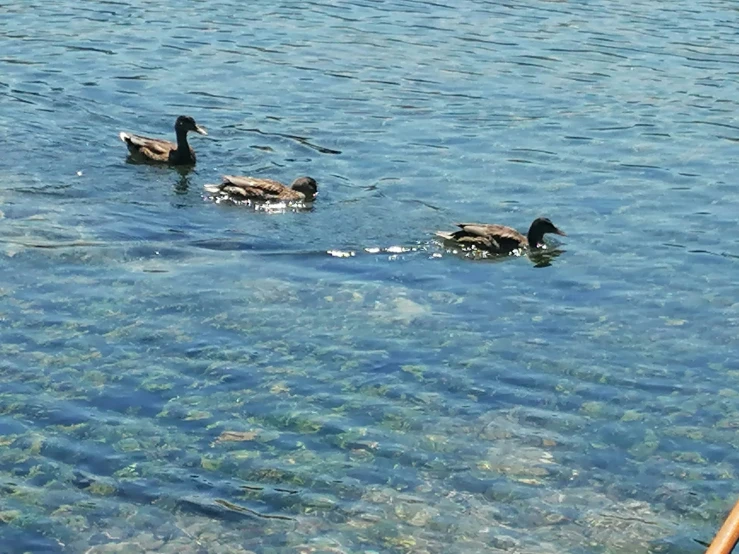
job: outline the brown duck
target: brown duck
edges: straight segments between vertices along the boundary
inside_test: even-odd
[[[246,176],[234,176],[224,175],[220,184],[208,184],[204,186],[205,190],[216,195],[221,198],[236,201],[276,202],[281,201],[288,202],[292,201],[313,202],[317,194],[317,183],[313,178],[305,176],[296,178],[289,187],[275,180],[250,177]]]
[[[191,116],[178,116],[174,127],[177,139],[176,143],[163,139],[145,137],[124,132],[119,133],[120,139],[125,142],[132,156],[142,158],[146,161],[165,163],[172,165],[194,165],[196,161],[195,151],[189,146],[187,139],[187,133],[191,131],[207,136],[206,130],[198,125]]]
[[[462,247],[474,248],[488,251],[495,254],[508,254],[518,249],[529,248],[538,248],[543,245],[543,235],[549,233],[566,236],[564,232],[559,229],[547,218],[537,218],[532,223],[526,237],[511,227],[494,224],[473,224],[464,223],[456,225],[461,229],[455,232],[437,232],[436,235],[447,241],[453,242]]]

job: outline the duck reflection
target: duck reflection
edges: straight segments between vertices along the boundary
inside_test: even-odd
[[[565,252],[567,251],[559,248],[558,248],[553,248],[549,249],[539,249],[529,252],[528,255],[529,260],[533,263],[534,267],[539,268],[547,267],[551,266],[554,260]]]
[[[188,193],[190,185],[190,180],[189,176],[192,170],[192,166],[175,166],[174,169],[180,175],[173,187],[176,194],[183,195]]]

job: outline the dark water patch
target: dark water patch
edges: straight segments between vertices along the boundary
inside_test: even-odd
[[[644,164],[624,164],[622,163],[618,165],[623,168],[632,169],[648,169],[663,170],[663,168],[656,166]]]
[[[8,552],[42,552],[52,554],[66,554],[67,550],[64,543],[55,538],[46,536],[43,530],[35,530],[21,528],[14,526],[4,525],[0,530],[0,540],[7,545],[12,545],[13,550]]]

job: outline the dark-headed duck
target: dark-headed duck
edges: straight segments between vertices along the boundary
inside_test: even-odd
[[[543,246],[543,236],[548,233],[566,236],[564,232],[559,229],[547,218],[540,217],[533,221],[526,237],[511,227],[494,224],[485,224],[467,223],[457,224],[460,230],[453,232],[437,232],[436,235],[447,241],[452,242],[464,248],[474,248],[487,251],[496,254],[508,254],[519,249],[530,248],[535,249]]]
[[[123,132],[119,134],[120,139],[125,142],[131,155],[150,162],[167,163],[173,165],[194,165],[196,161],[195,151],[189,146],[187,139],[187,133],[191,131],[207,136],[206,130],[197,124],[191,116],[179,116],[176,121],[175,128],[177,142],[174,143],[165,139],[151,138]]]

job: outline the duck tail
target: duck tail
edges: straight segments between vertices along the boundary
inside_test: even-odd
[[[119,137],[123,142],[128,143],[130,139],[131,138],[129,134],[124,132],[120,132],[119,135]]]
[[[437,231],[436,230],[435,235],[436,236],[442,238],[442,239],[451,241],[454,240],[453,234],[449,232]]]
[[[204,188],[207,192],[213,193],[217,193],[221,191],[221,185],[215,184],[206,184],[205,183]]]

